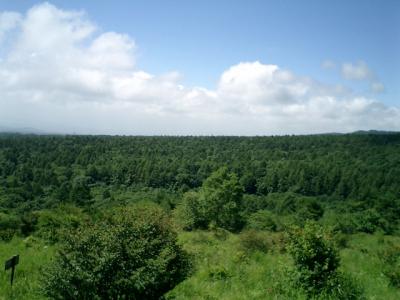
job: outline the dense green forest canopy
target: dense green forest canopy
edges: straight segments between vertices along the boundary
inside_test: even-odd
[[[61,202],[74,202],[79,205],[88,204],[92,199],[91,190],[97,186],[103,186],[106,198],[109,194],[107,188],[116,187],[140,187],[162,188],[175,191],[185,191],[200,187],[205,179],[214,171],[223,166],[227,166],[231,172],[236,173],[247,194],[266,195],[270,193],[294,192],[306,196],[331,196],[337,199],[348,199],[365,201],[383,197],[393,199],[398,198],[400,190],[400,134],[288,136],[270,137],[167,137],[83,136],[43,136],[2,134],[0,138],[0,205],[2,209],[18,209],[24,211],[46,207]]]
[[[263,137],[65,136],[0,134],[0,242],[4,248],[21,242],[25,250],[45,244],[57,250],[56,260],[51,264],[52,275],[44,280],[37,278],[48,295],[66,295],[64,289],[80,292],[93,291],[97,295],[104,294],[102,280],[125,264],[143,260],[141,252],[153,254],[144,268],[135,264],[120,277],[133,276],[139,269],[146,273],[145,280],[132,280],[121,285],[117,279],[112,295],[120,293],[139,294],[154,290],[153,283],[165,278],[165,285],[160,286],[155,299],[189,276],[192,263],[195,281],[205,276],[196,287],[211,280],[227,280],[231,271],[222,266],[211,268],[201,260],[207,252],[212,258],[216,249],[225,245],[233,262],[244,255],[252,259],[262,252],[265,259],[286,258],[285,250],[292,256],[291,275],[279,274],[297,286],[288,290],[297,292],[299,283],[308,294],[318,294],[324,299],[361,299],[362,288],[340,268],[338,245],[344,258],[352,236],[370,241],[373,236],[384,234],[389,241],[386,245],[383,238],[376,238],[380,250],[374,250],[381,259],[379,269],[391,286],[399,287],[400,270],[398,245],[392,243],[400,233],[400,134],[378,133],[359,133],[344,135],[283,136]],[[174,292],[192,294],[191,278]],[[274,294],[285,294],[286,281],[279,279],[282,289],[276,286]],[[366,255],[373,247],[369,245],[356,253]],[[88,271],[80,271],[89,261],[94,268]],[[89,289],[78,287],[89,283],[94,286]],[[67,278],[65,284],[52,278]],[[81,256],[83,247],[90,252]],[[195,268],[206,268],[205,274]],[[252,278],[258,273],[251,269]],[[157,265],[170,266],[161,269]],[[136,289],[138,283],[144,288]],[[196,258],[188,260],[194,253]],[[261,280],[253,279],[252,284]]]

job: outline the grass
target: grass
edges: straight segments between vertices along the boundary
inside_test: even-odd
[[[291,259],[286,253],[282,253],[276,249],[272,249],[266,253],[259,251],[246,252],[242,249],[238,235],[229,234],[225,240],[218,239],[213,233],[200,231],[189,233],[181,233],[180,240],[186,249],[195,256],[195,271],[193,275],[168,294],[168,299],[295,299],[307,299],[298,289],[286,285],[285,270],[291,266]],[[384,245],[383,239],[400,243],[400,239],[393,237],[384,237],[377,235],[360,234],[352,236],[348,248],[342,249],[340,253],[342,262],[341,269],[359,281],[364,289],[366,299],[400,299],[400,289],[390,286],[388,280],[382,273],[382,264],[377,253]]]
[[[42,241],[30,238],[24,240],[20,238],[15,238],[8,243],[0,242],[0,261],[3,263],[15,254],[20,254],[20,259],[19,263],[16,267],[13,287],[10,286],[10,276],[11,270],[4,271],[2,264],[2,270],[0,273],[0,300],[28,299],[33,300],[45,299],[40,293],[39,283],[41,271],[43,266],[49,263],[54,254],[54,247],[45,245]]]
[[[384,236],[377,234],[373,235],[363,234],[357,234],[359,235],[354,235],[350,241],[348,248],[341,251],[342,263],[342,269],[351,274],[360,281],[363,285],[367,299],[376,299],[395,300],[400,299],[400,289],[390,286],[389,281],[382,272],[383,266],[379,258],[379,252],[385,245],[386,241],[392,241],[396,243],[400,243],[400,237]]]
[[[264,251],[243,248],[240,235],[223,232],[196,231],[180,233],[179,240],[185,249],[193,255],[195,269],[192,275],[167,294],[167,299],[219,299],[223,300],[260,299],[307,299],[298,289],[286,285],[285,271],[291,264],[291,259],[285,252],[273,245]],[[378,235],[357,234],[351,237],[348,247],[341,250],[342,265],[341,269],[361,282],[367,299],[400,299],[400,289],[390,286],[388,280],[382,273],[382,263],[379,258],[378,252],[385,244],[389,240],[395,243],[400,243],[400,238]],[[0,258],[3,263],[14,254],[20,254],[20,262],[16,269],[14,287],[10,287],[9,281],[10,271],[0,271],[0,300],[17,299],[45,299],[40,293],[40,276],[43,271],[42,267],[49,263],[54,255],[55,247],[46,245],[43,241],[32,239],[24,240],[20,238],[15,238],[9,243],[0,242]],[[285,293],[281,293],[283,289],[287,289]]]

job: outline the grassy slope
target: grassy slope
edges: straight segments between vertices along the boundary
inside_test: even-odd
[[[281,296],[278,282],[285,282],[284,269],[292,263],[287,254],[275,251],[265,254],[260,252],[246,253],[240,249],[237,235],[231,235],[224,241],[218,240],[212,233],[198,232],[195,233],[185,233],[181,235],[181,241],[187,250],[194,254],[196,258],[196,270],[192,277],[182,283],[169,293],[170,299],[299,299],[305,299],[296,289],[289,290],[287,296]],[[341,251],[342,263],[342,269],[361,281],[364,288],[367,299],[400,299],[400,290],[389,286],[386,278],[381,272],[382,266],[377,253],[383,244],[381,235],[357,235],[352,237],[349,247]],[[385,238],[400,242],[399,238],[386,237]],[[219,277],[213,274],[220,272]]]
[[[0,300],[23,299],[28,299],[33,300],[44,299],[44,297],[39,294],[39,279],[42,266],[46,265],[54,255],[54,248],[45,245],[38,241],[29,240],[24,241],[18,238],[15,238],[9,243],[0,242],[0,261],[2,264],[2,269],[0,273]],[[13,287],[10,287],[10,271],[4,271],[4,261],[16,254],[20,254],[20,261],[16,268]]]
[[[295,289],[289,290],[290,296],[279,296],[279,282],[285,281],[283,271],[290,263],[290,259],[287,254],[274,251],[266,253],[258,252],[246,252],[239,246],[239,239],[237,235],[230,234],[218,236],[211,232],[180,233],[180,241],[188,251],[194,255],[195,269],[194,274],[168,294],[169,299],[304,299],[302,295]],[[39,282],[42,266],[48,263],[54,254],[54,247],[47,247],[40,240],[27,243],[17,238],[9,243],[0,242],[0,257],[1,263],[16,253],[20,254],[20,263],[17,268],[14,286],[10,289],[9,282],[10,272],[0,271],[0,300],[7,299],[45,299],[39,295]],[[395,240],[400,243],[400,238],[365,235],[357,235],[352,237],[348,248],[341,251],[343,269],[350,273],[362,282],[366,292],[367,299],[400,299],[400,290],[389,286],[386,278],[381,273],[381,265],[377,253],[387,239]]]

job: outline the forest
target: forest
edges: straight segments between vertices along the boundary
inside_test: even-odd
[[[351,134],[251,137],[215,136],[99,136],[0,134],[0,257],[3,262],[15,254],[20,254],[13,286],[9,282],[9,272],[3,271],[0,277],[0,299],[400,299],[400,133],[360,132]]]

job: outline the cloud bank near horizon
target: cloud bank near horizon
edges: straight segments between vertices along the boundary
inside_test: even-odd
[[[400,130],[400,108],[386,105],[376,99],[357,94],[347,87],[327,85],[305,76],[301,76],[272,64],[265,64],[258,61],[241,62],[222,72],[215,89],[181,85],[182,74],[174,70],[166,74],[156,75],[136,68],[136,42],[129,36],[122,33],[101,31],[85,12],[63,10],[48,3],[43,3],[33,7],[24,14],[16,12],[0,12],[0,118],[5,125],[37,128],[52,132],[69,133],[138,134],[235,134],[240,135],[273,134],[297,134],[339,131],[344,132],[362,129]],[[364,62],[343,65],[342,72],[345,78],[358,80],[372,78],[372,73]],[[383,84],[374,81],[371,89],[377,92],[383,90]]]

